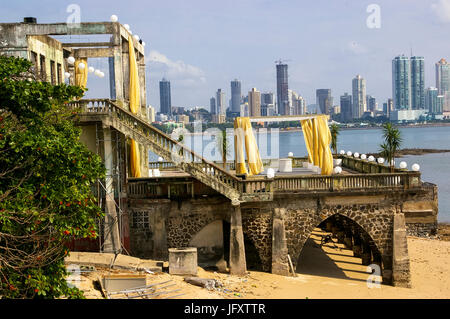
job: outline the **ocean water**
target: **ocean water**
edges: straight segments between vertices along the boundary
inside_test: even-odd
[[[417,156],[407,156],[396,160],[397,164],[401,161],[407,162],[408,168],[415,163],[419,163],[422,176],[422,180],[436,184],[438,187],[439,209],[438,221],[443,222],[450,222],[450,153],[437,153]],[[274,158],[287,157],[290,151],[296,156],[306,156],[307,153],[302,132],[298,131],[290,131],[278,132],[269,130],[265,132],[256,132],[259,147],[262,158]],[[402,139],[401,148],[450,149],[450,125],[441,127],[416,127],[400,128]],[[382,141],[382,129],[356,129],[354,130],[341,130],[338,139],[338,151],[343,150],[361,153],[378,152]],[[185,138],[185,144],[199,154],[210,160],[221,160],[221,156],[217,151],[214,136],[208,134],[192,136]],[[234,158],[234,143],[231,130],[228,135],[228,140],[230,145],[228,159]],[[150,160],[157,160],[156,155],[150,153]]]

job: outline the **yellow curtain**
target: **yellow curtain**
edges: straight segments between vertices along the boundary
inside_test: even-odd
[[[321,168],[321,175],[330,175],[333,171],[333,156],[330,148],[331,138],[331,133],[328,126],[327,116],[318,116],[311,120],[301,120],[301,123],[308,155],[309,162]]]
[[[245,136],[245,142],[248,162],[249,168],[249,175],[256,175],[263,171],[263,165],[261,160],[257,143],[253,133],[252,127],[250,122],[250,118],[246,117],[242,119],[242,124],[244,128]]]
[[[308,154],[308,161],[313,164],[313,155],[312,157],[313,149],[312,129],[312,124],[310,119],[306,120],[301,120],[301,124],[305,142]]]
[[[331,175],[333,171],[333,158],[332,153],[330,148],[331,138],[331,133],[328,126],[328,121],[326,116],[322,116],[317,119],[318,129],[319,135],[318,135],[320,155],[320,166],[322,175]]]
[[[249,117],[237,117],[234,122],[235,134],[235,147],[236,169],[236,174],[241,174],[256,175],[263,171],[263,166],[256,140],[253,133]],[[244,145],[242,137],[245,136],[245,145],[248,162],[249,170],[248,172],[245,163],[244,153],[243,151]]]
[[[87,59],[85,58],[80,58],[82,59],[77,59],[75,62],[75,85],[81,87],[86,88],[87,81],[88,77],[88,70]],[[79,66],[80,63],[84,63],[85,67],[84,69],[80,69]]]
[[[313,118],[311,122],[312,122],[312,129],[313,149],[313,164],[320,167],[319,147],[319,139],[318,135],[319,135],[317,123],[317,118]]]
[[[234,123],[234,130],[235,134],[234,135],[235,156],[236,174],[248,174],[248,172],[245,164],[244,149],[244,130],[242,125],[242,121],[240,117],[236,117]]]
[[[133,39],[130,35],[128,39],[129,45],[129,60],[130,68],[129,91],[129,102],[130,110],[135,116],[138,112],[140,107],[140,91],[138,70],[135,53]],[[141,177],[140,164],[139,144],[135,140],[131,139],[130,157],[131,159],[131,173],[132,177]]]

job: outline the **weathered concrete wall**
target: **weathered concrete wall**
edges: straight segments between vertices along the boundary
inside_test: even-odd
[[[295,268],[304,245],[314,229],[326,221],[341,221],[338,238],[363,259],[363,264],[374,262],[382,264],[383,280],[387,283],[397,279],[407,286],[410,261],[402,259],[401,271],[403,275],[395,277],[393,266],[394,246],[397,237],[397,247],[403,247],[398,235],[394,237],[394,217],[404,212],[411,212],[411,206],[429,207],[433,206],[434,197],[428,193],[399,193],[387,192],[383,194],[369,193],[357,196],[351,193],[343,194],[315,194],[310,196],[297,194],[276,195],[272,202],[256,203],[242,203],[241,207],[243,232],[256,249],[263,270],[285,275],[289,275],[288,253]],[[148,215],[148,230],[141,230],[131,227],[131,253],[138,256],[151,256],[155,258],[166,258],[167,248],[184,247],[199,247],[199,256],[203,252],[203,258],[218,258],[224,245],[220,241],[220,220],[229,221],[233,208],[229,200],[219,195],[205,198],[169,200],[167,199],[145,200],[130,199],[129,204],[131,211],[145,211]]]

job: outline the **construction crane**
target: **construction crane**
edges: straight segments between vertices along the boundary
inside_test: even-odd
[[[290,59],[284,60],[281,59],[281,58],[277,61],[274,62],[277,64],[283,64],[281,63],[292,61]]]

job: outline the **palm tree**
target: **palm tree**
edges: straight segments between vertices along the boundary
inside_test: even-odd
[[[394,171],[394,162],[396,153],[400,148],[402,141],[401,135],[399,129],[394,126],[390,123],[385,123],[383,126],[383,135],[384,143],[380,145],[381,149],[380,155],[387,159],[389,165],[391,169],[391,172]]]
[[[339,134],[340,129],[338,125],[337,124],[333,124],[330,126],[331,140],[331,147],[333,150],[335,155],[336,153],[337,155],[337,138]]]
[[[229,146],[227,138],[226,129],[222,130],[220,134],[216,136],[216,146],[220,153],[222,157],[223,167],[226,171],[226,167],[227,157],[230,153],[229,148]]]

